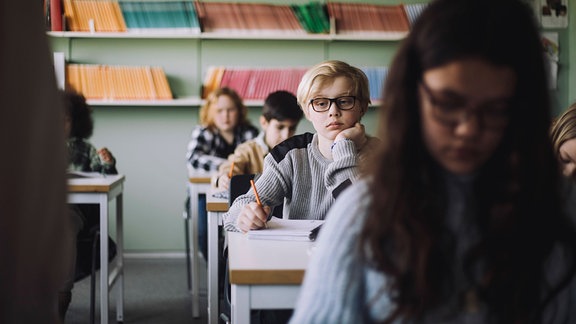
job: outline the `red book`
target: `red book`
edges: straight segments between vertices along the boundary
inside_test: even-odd
[[[51,30],[54,31],[63,31],[63,19],[62,4],[61,0],[50,0],[50,12]]]

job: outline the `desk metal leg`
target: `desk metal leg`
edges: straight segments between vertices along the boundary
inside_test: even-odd
[[[123,322],[124,294],[124,281],[123,244],[123,196],[121,193],[116,199],[116,232],[117,230],[116,239],[117,247],[116,264],[117,278],[118,282],[116,282],[117,295],[117,299],[116,303],[117,307],[117,322]]]
[[[190,208],[189,213],[190,217],[189,226],[190,236],[189,245],[190,257],[192,266],[190,275],[191,275],[190,281],[192,284],[192,311],[194,319],[199,317],[199,278],[198,255],[198,230],[197,226],[198,220],[198,199],[199,191],[194,184],[189,185],[190,197]]]
[[[208,307],[209,323],[214,324],[218,324],[219,309],[218,300],[218,247],[218,213],[212,212],[208,212],[208,290]]]
[[[249,286],[240,286],[232,284],[231,287],[231,320],[232,324],[239,324],[250,323],[250,315],[251,305],[250,290],[251,290]]]
[[[107,194],[101,194],[99,199],[100,213],[100,322],[103,324],[108,324],[109,298],[108,269],[108,233],[109,229],[108,224],[108,199]]]

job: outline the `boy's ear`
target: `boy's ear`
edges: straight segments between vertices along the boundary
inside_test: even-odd
[[[266,130],[268,126],[269,123],[264,116],[261,115],[259,119],[260,125],[263,130]]]

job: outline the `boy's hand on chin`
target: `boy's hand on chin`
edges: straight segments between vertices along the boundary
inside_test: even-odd
[[[358,150],[362,148],[367,141],[364,125],[358,122],[352,127],[342,130],[336,137],[334,141],[335,142],[346,139],[352,140],[355,144],[355,145]]]

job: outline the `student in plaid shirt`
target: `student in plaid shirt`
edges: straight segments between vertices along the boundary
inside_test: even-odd
[[[247,118],[247,109],[239,95],[231,88],[220,88],[212,92],[206,100],[206,104],[200,109],[200,125],[193,127],[186,157],[190,168],[209,171],[218,169],[219,165],[226,160],[228,156],[234,152],[237,145],[254,138],[258,135],[258,129],[251,124]],[[200,195],[198,206],[198,235],[200,249],[206,259],[207,253],[207,214],[205,206],[206,199],[205,195]]]

